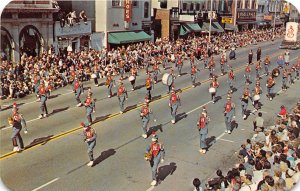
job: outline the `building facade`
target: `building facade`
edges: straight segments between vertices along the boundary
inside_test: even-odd
[[[48,49],[53,43],[53,14],[59,10],[55,8],[50,0],[44,0],[40,1],[36,0],[28,1],[14,0],[9,3],[5,8],[2,13],[1,18],[1,51],[4,56],[9,60],[17,63],[20,59],[20,55],[25,53],[29,56],[36,56],[40,55],[43,51]]]

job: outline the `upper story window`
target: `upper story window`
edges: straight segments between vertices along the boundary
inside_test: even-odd
[[[199,11],[200,9],[200,3],[196,3],[196,11]]]
[[[182,8],[183,11],[186,11],[187,9],[187,3],[183,3]]]
[[[190,5],[190,9],[189,10],[193,11],[194,9],[194,4],[192,2]]]
[[[144,5],[144,18],[148,18],[149,16],[149,2],[145,2]]]
[[[138,0],[133,0],[132,3],[132,7],[138,7]]]
[[[121,7],[122,6],[122,2],[121,4],[122,0],[112,0],[112,7]]]

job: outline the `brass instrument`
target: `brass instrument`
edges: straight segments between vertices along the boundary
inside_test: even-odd
[[[144,158],[146,161],[150,161],[152,157],[152,154],[150,150],[149,152],[145,153],[144,154]]]
[[[274,78],[279,76],[280,74],[280,70],[277,68],[276,68],[272,70],[272,77]]]

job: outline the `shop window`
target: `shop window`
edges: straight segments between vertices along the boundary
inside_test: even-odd
[[[112,7],[121,7],[122,4],[121,3],[122,0],[112,0]]]
[[[186,11],[187,9],[187,3],[183,3],[182,8],[183,11]]]
[[[166,9],[167,7],[167,3],[168,5],[167,0],[161,0],[159,1],[160,3],[160,8],[162,8]]]
[[[145,2],[144,5],[144,18],[148,18],[149,16],[149,2]]]

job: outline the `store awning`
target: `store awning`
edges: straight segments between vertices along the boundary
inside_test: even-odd
[[[196,23],[190,23],[186,24],[189,29],[191,29],[191,31],[196,32],[200,32],[201,31],[201,27]]]
[[[188,28],[182,25],[181,24],[180,31],[179,35],[182,36],[183,36],[189,33],[190,31]]]
[[[225,23],[225,28],[223,29],[227,30],[236,31],[237,30],[237,26],[233,26],[235,25],[229,23]]]
[[[201,31],[204,32],[209,32],[209,29],[210,23],[206,22],[204,22],[201,28]],[[211,32],[218,32],[218,29],[216,28],[215,27],[212,22],[211,28]]]
[[[132,32],[119,32],[109,33],[108,36],[108,43],[113,44],[123,44],[135,42],[147,41],[151,40],[151,36],[146,33],[143,31],[136,32],[130,31]]]
[[[217,29],[217,32],[224,32],[224,30],[221,25],[217,22],[213,22],[212,25],[215,26],[213,27]]]

